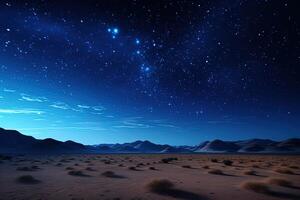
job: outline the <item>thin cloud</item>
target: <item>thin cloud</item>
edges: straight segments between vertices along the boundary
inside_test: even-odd
[[[153,126],[149,124],[144,120],[140,120],[143,118],[141,117],[130,117],[126,118],[119,122],[122,123],[114,126],[112,127],[117,128],[133,128],[131,129],[137,128],[135,129],[144,128],[142,129],[146,128],[150,128],[153,127]]]
[[[27,109],[0,109],[0,113],[9,114],[36,114],[41,115],[39,114],[44,114],[44,111],[37,110]]]
[[[178,127],[172,124],[158,124],[158,126],[169,128],[178,128]]]
[[[70,109],[70,107],[66,104],[61,102],[57,102],[49,106],[51,107],[59,109],[66,110]]]
[[[16,90],[10,89],[6,89],[6,88],[2,90],[5,92],[12,93],[16,92]]]
[[[107,109],[103,106],[94,106],[91,108],[95,111],[103,111]]]
[[[91,106],[83,105],[77,105],[78,108],[87,109],[91,108],[89,107]]]
[[[126,128],[137,129],[154,128],[158,127],[171,128],[179,128],[179,127],[172,124],[165,120],[158,119],[156,120],[151,120],[145,119],[142,117],[128,117],[118,122],[121,124],[114,125],[113,128]]]
[[[39,121],[45,121],[46,119],[41,118],[37,118],[32,120]]]
[[[117,125],[115,126],[111,126],[114,128],[128,128],[133,129],[138,127],[126,125]]]
[[[99,112],[92,112],[91,114],[99,115],[103,115],[105,113]]]
[[[23,131],[29,131],[42,130],[40,131],[45,130],[83,130],[100,131],[106,131],[107,129],[100,127],[81,127],[71,126],[67,126],[65,127],[49,127],[33,128],[21,128],[18,130]]]
[[[46,101],[46,98],[42,97],[38,98],[31,97],[27,95],[23,95],[22,94],[21,99],[18,99],[22,101],[37,102],[41,102],[39,103],[44,102]]]

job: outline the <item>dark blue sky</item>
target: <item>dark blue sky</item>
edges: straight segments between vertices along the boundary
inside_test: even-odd
[[[272,0],[178,1],[109,1],[3,1],[0,5],[0,127],[15,129],[38,138],[50,137],[61,140],[70,139],[87,144],[124,142],[147,139],[157,143],[182,144],[196,144],[204,140],[219,138],[226,140],[253,138],[263,138],[280,139],[300,136],[300,40],[299,15],[297,1]]]

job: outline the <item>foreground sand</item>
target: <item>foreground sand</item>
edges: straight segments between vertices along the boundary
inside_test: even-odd
[[[300,199],[300,156],[242,155],[140,155],[72,155],[50,156],[15,156],[11,158],[2,158],[0,162],[0,199],[81,199],[174,199],[231,199],[242,200]],[[168,189],[150,190],[149,183],[154,180],[160,180],[165,178],[174,184],[174,188]],[[274,181],[269,180],[275,178],[285,179],[288,183],[279,185]],[[24,175],[31,175],[36,180],[17,180]],[[161,159],[170,157],[178,158],[167,163],[163,163]],[[254,181],[254,188],[240,185]],[[225,165],[222,160],[229,160],[233,161],[232,165]],[[255,188],[257,183],[262,183],[265,188]],[[218,174],[213,169],[220,169],[223,174]],[[251,174],[250,170],[255,171],[255,174]]]

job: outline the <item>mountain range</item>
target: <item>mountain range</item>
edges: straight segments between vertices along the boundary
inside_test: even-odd
[[[0,128],[0,153],[39,153],[43,154],[60,153],[300,153],[300,138],[293,138],[281,141],[275,141],[267,139],[255,139],[235,141],[224,141],[220,140],[206,141],[194,146],[176,146],[156,144],[149,141],[137,141],[129,143],[117,144],[85,145],[71,141],[67,141],[63,142],[49,138],[41,140],[33,137],[24,135],[15,130],[8,130]]]

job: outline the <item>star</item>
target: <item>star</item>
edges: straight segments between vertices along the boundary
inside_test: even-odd
[[[141,68],[140,68],[142,72],[146,73],[150,72],[151,69],[150,66],[145,66],[147,65],[143,63],[141,66]]]
[[[114,28],[113,31],[114,34],[118,34],[119,33],[119,29],[118,28]]]
[[[117,28],[109,28],[106,30],[110,33],[111,33],[113,39],[117,38],[116,37],[119,33],[119,29]]]

